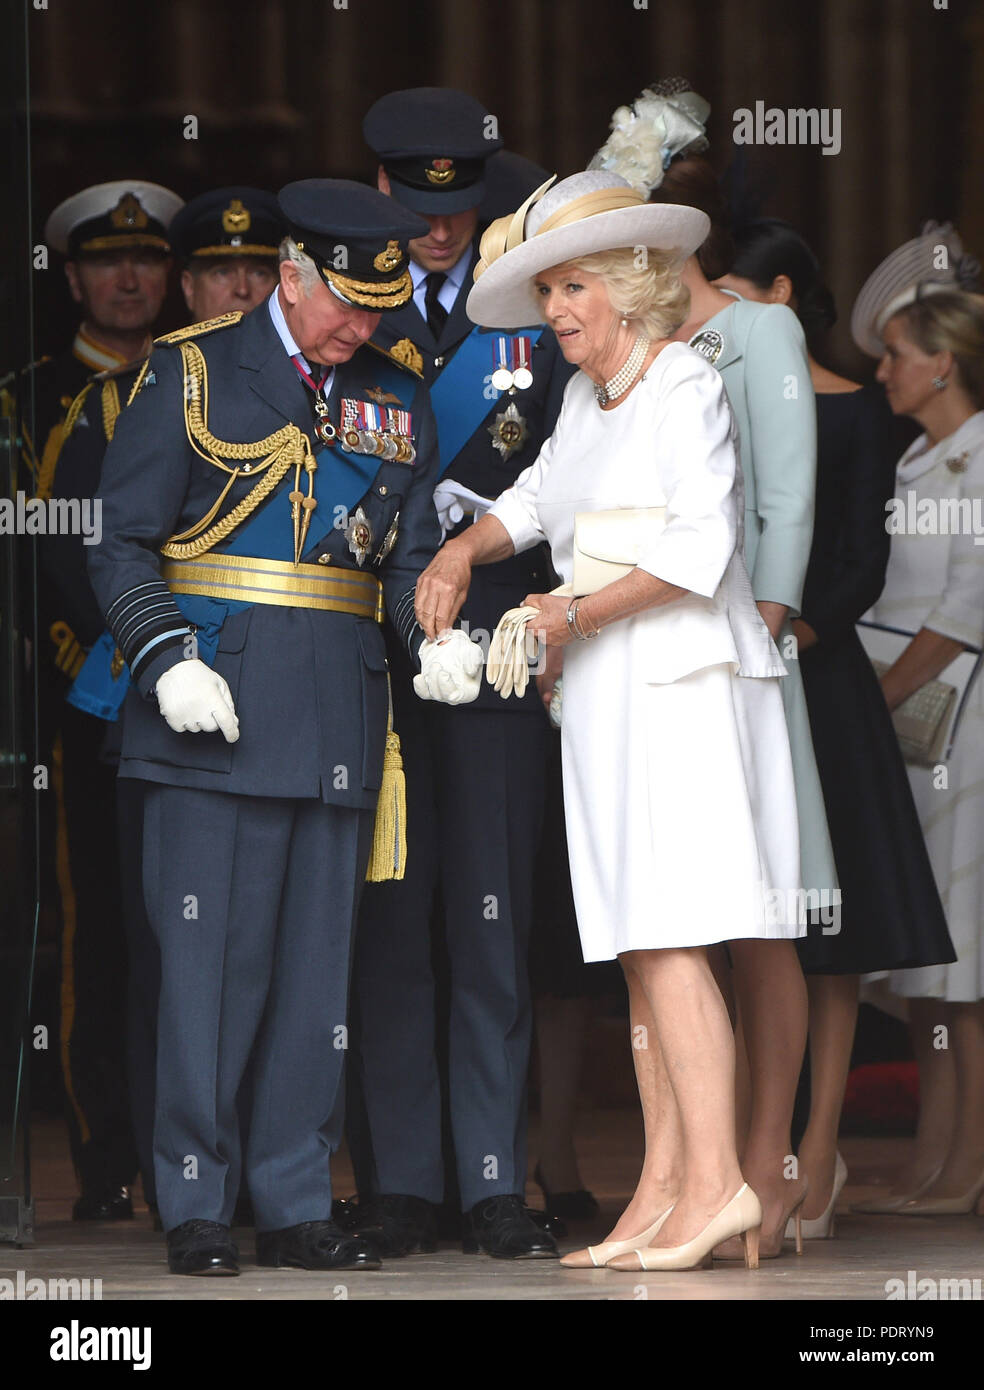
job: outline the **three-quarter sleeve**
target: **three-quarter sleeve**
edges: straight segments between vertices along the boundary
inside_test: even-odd
[[[979,544],[972,525],[960,525],[950,537],[946,587],[937,605],[924,621],[923,626],[970,647],[980,648],[984,643],[984,545]],[[974,501],[979,503],[984,493],[984,453],[978,451],[970,459],[967,471],[961,475],[956,512],[972,512]]]
[[[816,475],[816,425],[815,402],[802,329],[794,313],[784,305],[767,305],[752,324],[746,344],[745,386],[750,438],[741,443],[754,468],[756,509],[762,524],[751,579],[755,601],[781,603],[798,615],[812,541]]]
[[[659,482],[666,499],[666,526],[641,555],[638,566],[664,581],[706,597],[714,596],[737,543],[736,453],[731,412],[720,375],[697,354],[682,354],[666,366],[665,387],[654,422],[652,436]]]
[[[850,456],[838,470],[840,490],[836,534],[815,536],[804,591],[802,616],[823,643],[832,643],[852,632],[858,619],[876,603],[883,589],[890,550],[890,537],[886,524],[886,506],[895,491],[895,441],[891,413],[882,396],[863,392],[850,440]]]

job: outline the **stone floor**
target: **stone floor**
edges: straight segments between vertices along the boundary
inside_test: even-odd
[[[845,1139],[841,1147],[851,1173],[841,1201],[836,1241],[808,1242],[803,1257],[796,1256],[790,1243],[782,1259],[764,1262],[757,1273],[718,1264],[713,1270],[675,1275],[564,1270],[549,1260],[515,1264],[464,1254],[448,1245],[435,1254],[388,1261],[380,1272],[334,1276],[311,1272],[261,1270],[251,1265],[252,1231],[237,1232],[245,1266],[239,1279],[193,1280],[168,1275],[163,1260],[163,1244],[142,1204],[134,1222],[85,1227],[70,1220],[74,1184],[61,1125],[50,1119],[36,1122],[33,1133],[37,1244],[22,1250],[0,1245],[0,1278],[24,1277],[101,1279],[103,1300],[427,1300],[618,1301],[643,1300],[886,1300],[886,1281],[914,1279],[978,1279],[977,1298],[984,1283],[984,1220],[974,1216],[945,1218],[860,1217],[847,1214],[847,1203],[872,1193],[900,1163],[906,1140]],[[635,1111],[597,1111],[581,1116],[578,1144],[584,1179],[603,1205],[596,1223],[572,1227],[563,1250],[604,1238],[633,1184],[642,1150],[639,1122]],[[345,1154],[336,1163],[336,1192],[346,1196],[353,1188]],[[540,1205],[540,1193],[531,1180],[527,1194],[532,1205]]]

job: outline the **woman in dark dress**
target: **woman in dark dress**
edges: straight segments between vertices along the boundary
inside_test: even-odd
[[[879,385],[860,386],[822,367],[811,352],[816,339],[835,322],[835,308],[811,249],[789,225],[771,218],[749,224],[738,237],[732,273],[715,283],[751,299],[788,304],[800,317],[811,351],[809,361],[818,414],[818,459],[815,527],[800,616],[794,623],[816,757],[840,885],[840,901],[812,914],[809,934],[798,946],[809,990],[810,1116],[798,1151],[802,1170],[810,1175],[810,1188],[803,1210],[804,1237],[832,1236],[834,1210],[847,1173],[837,1149],[837,1135],[857,1016],[859,975],[955,959],[894,729],[878,680],[857,635],[855,624],[881,594],[889,553],[885,504],[895,495],[894,470],[899,450],[892,416]]]

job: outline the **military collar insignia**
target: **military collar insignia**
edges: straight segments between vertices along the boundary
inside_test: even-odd
[[[130,230],[144,228],[148,225],[148,217],[138,200],[132,192],[128,192],[122,195],[117,205],[110,214],[110,219],[114,227],[121,230]]]
[[[952,473],[957,474],[967,471],[969,456],[969,451],[964,451],[956,456],[949,457],[944,460],[946,466]]]
[[[240,199],[234,198],[222,214],[222,225],[225,232],[230,235],[240,235],[249,230],[251,223],[251,214],[244,206]]]
[[[430,167],[426,168],[425,172],[427,180],[432,184],[440,186],[445,186],[453,182],[457,172],[454,167],[454,161],[449,158],[436,158],[431,161]]]
[[[710,363],[715,364],[723,353],[725,346],[725,340],[723,335],[719,330],[705,328],[696,333],[689,341],[688,346],[696,351]]]
[[[388,351],[387,355],[419,376],[422,375],[424,362],[422,353],[409,337],[405,337],[396,342]],[[370,347],[376,345],[370,343]]]

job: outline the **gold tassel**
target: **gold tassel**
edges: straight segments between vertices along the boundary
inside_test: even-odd
[[[406,833],[406,785],[400,748],[400,738],[393,730],[392,699],[390,695],[388,722],[381,787],[377,804],[373,842],[366,877],[366,882],[380,882],[404,879],[407,850]]]

